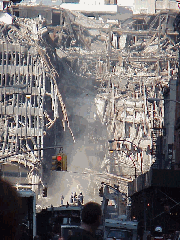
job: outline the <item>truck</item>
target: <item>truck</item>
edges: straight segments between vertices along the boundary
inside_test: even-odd
[[[41,212],[37,213],[37,235],[44,239],[47,235],[52,233],[61,236],[62,236],[65,240],[69,231],[70,234],[71,230],[73,232],[80,226],[81,222],[81,212],[82,206],[62,206],[56,207],[52,206],[51,207],[47,207],[47,208],[42,210]]]
[[[118,239],[125,240],[136,240],[137,238],[137,234],[138,222],[136,221],[131,221],[115,219],[106,219],[105,222],[105,227],[106,235],[105,239],[109,240],[110,239],[116,238],[118,240]]]
[[[127,216],[125,215],[119,214],[123,212],[121,208],[126,204],[127,198],[126,194],[123,193],[119,191],[119,189],[118,185],[114,185],[114,187],[110,186],[110,185],[103,182],[101,183],[102,185],[100,189],[99,188],[100,197],[103,197],[102,205],[103,219],[103,225],[104,239],[109,240],[115,238],[113,239],[128,240],[136,240],[137,238],[137,233],[138,223],[137,221],[133,221],[127,220]],[[114,219],[110,218],[110,213],[108,210],[109,207],[108,202],[110,200],[114,200],[115,204],[114,206],[114,210],[117,209],[113,218]]]

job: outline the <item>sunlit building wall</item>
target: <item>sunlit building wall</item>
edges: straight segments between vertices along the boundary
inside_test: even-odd
[[[178,5],[176,1],[174,0],[157,0],[159,1],[153,0],[134,0],[134,13],[136,14],[140,13],[149,14],[153,14],[161,11],[164,10],[168,9],[173,10],[178,10]]]

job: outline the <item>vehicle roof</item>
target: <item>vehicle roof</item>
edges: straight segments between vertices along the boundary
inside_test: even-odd
[[[131,229],[131,230],[134,229],[136,230],[138,225],[138,222],[136,221],[124,221],[112,219],[106,219],[105,222],[105,226],[108,227],[120,228]]]
[[[70,206],[68,207],[64,206],[54,207],[53,205],[53,210],[56,211],[62,211],[63,210],[67,211],[70,210],[68,211],[76,210],[81,211],[81,207],[77,206]],[[52,207],[47,207],[46,210],[48,211],[52,211]]]
[[[127,233],[128,229],[124,229],[118,228],[120,229],[114,228],[116,229],[109,229],[109,231],[126,231]]]
[[[29,197],[37,195],[34,193],[36,192],[34,192],[31,190],[17,190],[17,191],[21,198],[22,197]]]
[[[79,228],[79,226],[77,225],[61,225],[61,228]]]

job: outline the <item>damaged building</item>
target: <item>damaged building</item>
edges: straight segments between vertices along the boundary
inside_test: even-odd
[[[144,14],[134,15],[126,19],[111,22],[89,18],[81,13],[66,10],[58,7],[34,6],[23,5],[14,5],[11,10],[15,17],[12,24],[1,24],[0,66],[1,68],[0,87],[1,109],[1,149],[0,153],[4,177],[10,173],[8,163],[14,163],[17,168],[17,177],[21,176],[19,183],[22,183],[22,176],[26,184],[43,184],[43,168],[46,168],[46,172],[50,171],[50,161],[53,151],[45,149],[50,146],[61,144],[68,145],[61,135],[64,129],[69,128],[70,137],[72,142],[79,139],[81,146],[73,145],[76,152],[84,150],[88,163],[84,170],[91,178],[89,186],[93,200],[98,200],[98,190],[101,181],[105,181],[112,185],[118,182],[120,191],[128,193],[128,183],[140,175],[149,171],[151,167],[158,169],[170,169],[172,165],[177,167],[178,160],[175,156],[174,124],[179,116],[175,115],[178,86],[177,82],[179,61],[179,51],[178,34],[173,25],[178,11],[165,11],[154,14]],[[75,162],[72,168],[78,171],[79,163]],[[74,156],[69,155],[69,166],[73,161]],[[169,99],[174,101],[156,101],[155,99]],[[174,153],[170,155],[170,148],[174,149]]]
[[[31,184],[43,184],[42,179],[42,169],[43,153],[46,148],[54,137],[48,135],[48,131],[53,127],[54,123],[59,116],[59,108],[61,108],[63,116],[63,123],[68,125],[69,128],[67,112],[57,85],[56,81],[59,76],[52,64],[51,59],[56,62],[56,57],[53,53],[52,49],[45,48],[43,40],[47,34],[47,30],[44,26],[44,21],[37,19],[33,20],[29,19],[16,19],[12,25],[8,25],[1,24],[1,39],[0,62],[1,72],[0,76],[1,96],[1,112],[0,116],[1,128],[1,151],[0,155],[1,161],[6,164],[1,165],[1,169],[3,176],[20,177],[20,181],[15,182],[20,189],[22,184],[30,184],[30,188],[32,188]],[[27,180],[24,180],[26,176]]]
[[[112,157],[112,167],[118,165],[119,159],[127,159],[131,153],[131,157],[135,162],[135,168],[140,174],[149,170],[152,165],[156,168],[168,168],[171,160],[168,160],[168,151],[167,146],[174,141],[173,125],[175,121],[175,110],[172,115],[167,112],[164,120],[164,101],[148,101],[149,98],[155,99],[172,98],[172,100],[176,100],[176,85],[178,69],[178,43],[177,41],[178,33],[174,32],[173,23],[175,19],[174,12],[166,12],[153,15],[136,15],[131,19],[123,22],[120,29],[111,29],[111,44],[109,44],[107,54],[111,61],[109,65],[110,77],[106,78],[102,73],[100,82],[102,87],[96,99],[99,113],[101,113],[102,121],[106,124],[110,134],[108,138],[116,140],[109,146],[115,150],[125,149],[122,151],[114,151]],[[99,61],[100,69],[104,69],[108,61],[102,59]],[[175,102],[167,103],[166,111],[171,111],[167,108],[175,109]],[[108,162],[109,154],[106,161],[104,158],[104,167]],[[163,137],[167,134],[167,138]],[[128,162],[132,162],[129,158]]]

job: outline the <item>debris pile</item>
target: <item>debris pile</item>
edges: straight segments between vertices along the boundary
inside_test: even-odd
[[[164,105],[163,101],[151,103],[147,101],[150,98],[157,98],[162,99],[164,95],[172,94],[176,94],[176,89],[169,86],[174,85],[177,78],[178,66],[178,33],[174,31],[173,23],[178,12],[170,11],[165,11],[152,15],[135,15],[131,18],[116,24],[109,24],[98,21],[92,20],[91,28],[89,25],[89,19],[80,21],[81,27],[91,41],[90,45],[83,44],[76,41],[77,45],[70,45],[65,50],[68,56],[69,64],[75,73],[88,79],[90,76],[96,78],[96,87],[98,87],[98,93],[95,99],[98,114],[102,124],[106,126],[108,135],[108,139],[115,140],[113,144],[113,154],[107,150],[111,147],[107,143],[107,137],[104,141],[105,156],[101,166],[103,171],[113,174],[126,176],[128,178],[133,178],[138,175],[149,170],[152,165],[156,168],[159,168],[161,163],[157,156],[160,152],[157,140],[164,134]],[[72,29],[75,25],[77,17],[80,18],[79,13],[73,13],[76,17],[71,23]],[[76,33],[76,35],[79,29],[75,26]],[[99,135],[99,141],[103,140]],[[79,64],[73,65],[74,61]],[[99,45],[102,47],[99,52]],[[168,161],[165,166],[168,167]]]
[[[127,191],[127,183],[140,174],[148,171],[152,164],[158,168],[161,163],[157,157],[159,153],[157,140],[164,134],[164,109],[162,101],[152,103],[148,102],[148,98],[163,98],[163,95],[176,94],[175,82],[177,78],[178,62],[178,34],[174,30],[173,23],[177,13],[172,11],[166,11],[152,15],[135,15],[128,19],[117,23],[105,23],[99,20],[91,19],[77,12],[59,10],[62,18],[61,24],[56,26],[47,25],[45,19],[39,19],[17,18],[12,25],[1,24],[0,45],[0,62],[1,74],[0,78],[1,114],[1,146],[0,157],[10,162],[15,161],[31,168],[30,173],[35,174],[40,178],[42,177],[40,171],[44,157],[43,150],[45,138],[49,137],[58,118],[62,119],[64,130],[66,123],[74,140],[76,139],[74,133],[82,127],[84,118],[91,126],[87,135],[89,147],[90,143],[96,148],[98,162],[101,167],[96,171],[103,172],[112,179],[116,179],[122,187],[121,191]],[[81,121],[75,123],[70,120],[76,109],[76,102],[87,105],[91,96],[91,100],[96,106],[96,112],[91,118],[83,115]],[[106,135],[98,132],[99,128],[92,125],[98,120],[106,130]],[[96,176],[98,173],[91,169]]]

